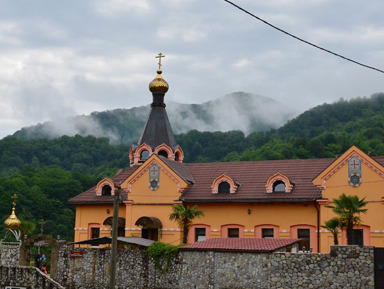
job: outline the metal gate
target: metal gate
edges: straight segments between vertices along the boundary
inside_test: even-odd
[[[374,262],[375,274],[375,288],[378,289],[383,289],[384,287],[384,248],[375,248]]]

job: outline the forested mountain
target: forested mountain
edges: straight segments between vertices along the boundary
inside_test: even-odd
[[[354,144],[364,151],[373,155],[384,155],[384,93],[378,93],[373,95],[369,98],[359,98],[348,101],[342,100],[332,104],[324,104],[316,107],[305,112],[289,122],[277,130],[272,130],[266,133],[254,133],[248,136],[249,143],[246,150],[240,153],[236,152],[231,153],[223,159],[227,161],[242,160],[280,159],[291,158],[313,158],[334,157],[341,154]]]
[[[182,104],[174,102],[167,102],[167,111],[174,133],[184,133],[194,129],[201,131],[222,131],[241,130],[246,134],[257,131],[266,131],[272,128],[278,128],[298,113],[269,98],[249,93],[237,92],[225,96],[218,99],[200,104]],[[95,112],[88,116],[80,116],[48,122],[24,128],[14,133],[14,137],[21,139],[53,139],[64,135],[71,136],[77,135],[86,136],[105,137],[109,138],[112,144],[126,144],[130,145],[138,139],[149,113],[150,105],[128,109],[117,109],[109,111]]]
[[[73,208],[68,209],[66,203],[68,199],[96,184],[98,180],[106,176],[111,176],[120,168],[125,168],[129,166],[128,156],[130,144],[112,145],[109,139],[77,135],[73,137],[65,136],[53,139],[29,139],[25,140],[9,137],[0,140],[0,215],[3,222],[11,212],[11,195],[16,192],[19,196],[16,212],[20,219],[36,222],[43,217],[47,222],[45,233],[60,234],[63,238],[71,239],[73,232]],[[185,162],[208,162],[220,161],[334,157],[341,154],[353,144],[371,155],[384,155],[384,93],[378,93],[369,98],[360,98],[349,101],[341,100],[332,104],[323,104],[305,112],[278,129],[273,129],[262,132],[256,132],[246,135],[241,130],[225,132],[201,132],[194,130],[176,135],[176,139],[185,152]]]
[[[45,221],[44,230],[44,234],[50,234],[54,236],[60,235],[63,240],[73,240],[74,216],[74,212],[73,208],[68,208],[67,203],[68,199],[80,193],[93,186],[98,181],[97,177],[74,172],[65,171],[57,166],[53,166],[41,168],[35,168],[30,165],[25,165],[21,170],[7,178],[0,178],[0,213],[2,225],[11,213],[12,209],[12,201],[11,197],[15,192],[18,196],[16,208],[16,215],[22,222],[27,221],[35,224],[36,226],[34,233],[39,233],[40,227],[39,223],[43,218]],[[32,233],[27,232],[29,236]]]

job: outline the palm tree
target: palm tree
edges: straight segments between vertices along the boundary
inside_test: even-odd
[[[332,234],[334,238],[334,245],[338,245],[338,229],[342,227],[341,222],[340,224],[340,219],[336,217],[333,218],[325,222],[325,225],[321,226],[321,227],[326,229],[329,230]]]
[[[192,219],[197,218],[204,216],[204,213],[198,209],[197,205],[191,207],[187,205],[186,208],[183,204],[179,204],[172,207],[173,211],[174,212],[169,215],[169,219],[178,222],[179,226],[183,229],[183,243],[187,243],[187,240],[188,232],[192,224]]]
[[[30,235],[35,231],[36,225],[35,223],[29,221],[21,220],[21,224],[19,229],[21,233],[21,239],[24,240],[24,236],[26,235]]]
[[[356,195],[352,196],[348,196],[343,193],[338,199],[333,199],[334,206],[330,205],[325,207],[332,208],[333,212],[338,215],[341,223],[346,226],[347,236],[347,244],[352,246],[353,240],[353,225],[360,225],[361,222],[360,213],[366,213],[368,209],[364,209],[367,203],[364,198],[360,200]]]

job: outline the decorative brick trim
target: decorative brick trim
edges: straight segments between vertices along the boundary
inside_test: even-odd
[[[293,185],[288,178],[284,175],[278,172],[277,173],[270,177],[267,181],[266,185],[265,185],[267,193],[273,193],[273,184],[277,181],[282,181],[285,185],[285,192],[288,193],[292,191]]]
[[[230,192],[231,194],[236,193],[238,186],[233,179],[225,174],[222,174],[214,180],[211,187],[213,195],[218,193],[218,188],[221,182],[227,182],[230,186]]]

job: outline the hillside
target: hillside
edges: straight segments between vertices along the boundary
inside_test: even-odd
[[[230,94],[218,99],[200,104],[182,104],[174,102],[167,103],[167,110],[170,121],[175,134],[184,133],[194,129],[201,131],[223,131],[240,130],[247,134],[257,131],[266,131],[272,128],[279,128],[297,113],[270,98],[248,93],[238,92]],[[113,144],[126,144],[130,145],[138,140],[141,132],[149,113],[150,105],[128,109],[118,109],[100,112],[95,112],[88,116],[81,115],[63,120],[58,120],[23,128],[12,135],[20,139],[52,139],[65,135],[70,136],[79,135],[83,136],[108,137]]]
[[[332,104],[324,104],[311,109],[303,113],[297,117],[289,121],[283,126],[277,130],[272,130],[266,133],[254,133],[246,137],[250,142],[246,150],[241,153],[232,153],[223,159],[228,161],[243,160],[279,159],[292,158],[313,158],[334,157],[341,154],[351,146],[355,145],[364,151],[368,152],[372,155],[384,155],[384,93],[377,93],[368,98],[358,98],[347,101],[341,99],[337,102]]]

